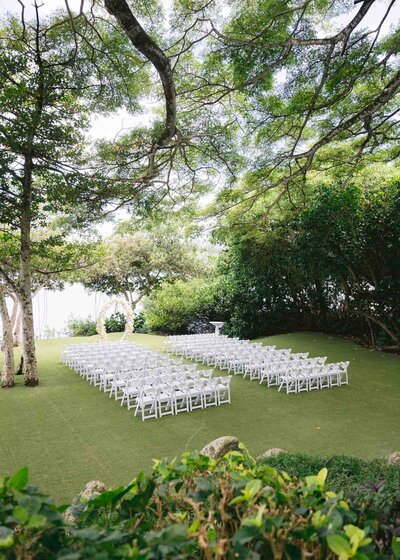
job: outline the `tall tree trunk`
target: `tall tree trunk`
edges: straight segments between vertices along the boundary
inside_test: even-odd
[[[22,334],[24,366],[24,381],[26,386],[35,386],[39,383],[37,367],[35,343],[31,283],[31,210],[32,188],[32,156],[25,156],[24,175],[24,183],[21,210],[20,233],[21,233],[20,256],[20,301],[22,313]]]
[[[14,346],[19,346],[20,340],[21,322],[22,318],[19,301],[18,297],[14,294],[10,294],[13,301],[13,304],[11,316],[11,326],[13,334]]]
[[[21,342],[22,321],[22,311],[19,307],[18,314],[15,321],[13,330],[14,340],[14,346],[19,346]]]
[[[2,322],[2,332],[3,336],[2,347],[1,349],[3,353],[3,365],[1,377],[1,386],[4,388],[9,388],[14,386],[14,345],[11,320],[7,308],[4,291],[0,290],[0,315]]]

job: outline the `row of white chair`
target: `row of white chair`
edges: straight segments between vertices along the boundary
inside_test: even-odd
[[[153,370],[148,372],[133,372],[116,374],[110,382],[108,387],[103,387],[104,392],[110,392],[110,399],[113,395],[116,401],[122,399],[122,404],[130,386],[136,387],[139,384],[145,386],[162,384],[167,387],[183,381],[192,381],[200,379],[210,379],[214,370],[194,370],[183,368],[180,371],[172,374],[161,374],[157,373]]]
[[[294,393],[340,386],[349,384],[348,371],[349,362],[342,362],[331,364],[326,364],[326,357],[309,358],[307,353],[292,353],[291,349],[278,349],[274,346],[264,346],[260,343],[252,343],[246,340],[232,339],[223,336],[213,335],[194,335],[172,337],[171,341],[166,341],[165,346],[168,350],[190,359],[231,372],[236,375],[240,374],[253,380],[258,380],[261,384],[266,382],[268,386],[277,386],[279,391],[285,388],[287,393]]]
[[[305,391],[309,391],[340,386],[344,385],[348,385],[348,370],[349,362],[340,362],[324,365],[312,365],[300,367],[289,371],[279,377],[277,381],[278,390],[285,388],[287,394],[292,393],[299,393]]]
[[[144,387],[129,385],[127,392],[127,403],[128,409],[132,407],[132,400],[133,398],[135,409],[135,416],[140,413],[143,420],[151,418],[158,418],[163,416],[177,414],[181,412],[190,412],[197,409],[202,409],[230,403],[231,399],[230,392],[230,386],[231,376],[225,376],[208,379],[186,380],[176,383],[170,386],[160,385],[155,384],[150,387]]]
[[[61,361],[73,369],[82,377],[116,400],[121,400],[121,406],[126,405],[128,409],[135,408],[135,415],[141,414],[142,420],[161,417],[167,415],[230,403],[231,399],[230,386],[231,376],[225,376],[212,378],[213,370],[197,369],[197,364],[184,364],[181,358],[174,358],[130,343],[118,344],[108,343],[107,345],[99,344],[88,344],[65,347],[61,354]]]

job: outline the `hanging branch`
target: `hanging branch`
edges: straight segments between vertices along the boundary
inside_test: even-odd
[[[156,142],[157,146],[163,146],[177,134],[176,121],[177,110],[176,103],[176,92],[175,88],[172,68],[169,59],[162,50],[146,32],[135,17],[127,4],[126,0],[105,0],[105,6],[108,12],[115,17],[136,49],[146,57],[153,65],[156,69],[162,83],[165,99],[166,114],[164,130]]]

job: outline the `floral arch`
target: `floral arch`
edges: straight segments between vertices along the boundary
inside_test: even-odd
[[[121,340],[125,340],[133,331],[133,319],[134,317],[132,309],[130,305],[124,298],[120,297],[116,297],[107,301],[102,308],[98,317],[96,329],[100,336],[103,341],[107,341],[107,335],[105,326],[105,322],[108,311],[114,306],[120,306],[124,315],[126,319],[125,330]]]

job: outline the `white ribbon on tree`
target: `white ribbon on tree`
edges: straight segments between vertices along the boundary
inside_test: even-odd
[[[121,340],[124,340],[132,334],[133,330],[133,324],[134,316],[133,311],[129,303],[124,298],[120,297],[116,297],[107,301],[102,308],[98,317],[96,329],[102,340],[105,341],[107,340],[107,334],[105,324],[106,319],[108,311],[114,306],[119,306],[121,307],[126,320],[125,325],[125,330]]]

